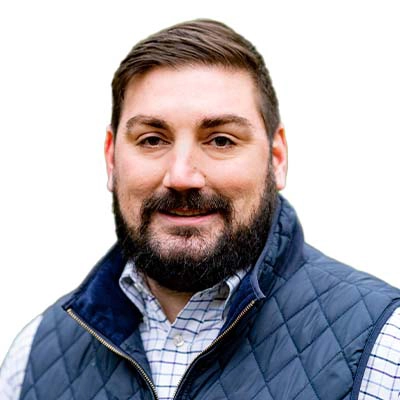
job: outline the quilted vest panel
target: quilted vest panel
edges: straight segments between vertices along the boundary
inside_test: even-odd
[[[129,362],[110,351],[66,314],[59,301],[45,312],[43,321],[40,326],[35,337],[20,399],[50,400],[54,399],[65,400],[77,399],[84,400],[98,400],[149,399],[153,398],[144,381],[139,377],[137,372]]]
[[[252,273],[242,282],[230,321],[215,345],[198,357],[188,370],[179,387],[175,399],[230,400],[252,399],[257,400],[322,400],[357,399],[359,386],[370,350],[381,328],[395,307],[399,306],[400,292],[375,278],[334,261],[304,243],[300,226],[293,210],[283,198],[264,252]],[[21,394],[23,400],[103,400],[154,399],[151,387],[142,374],[151,375],[136,324],[129,325],[129,321],[136,318],[122,298],[114,308],[117,312],[102,309],[111,307],[107,302],[95,301],[95,293],[112,279],[108,276],[99,287],[98,276],[106,277],[106,264],[115,276],[119,276],[119,257],[112,253],[101,264],[67,304],[85,312],[85,318],[99,335],[100,341],[78,324],[62,309],[63,299],[47,310],[35,337]],[[140,369],[101,343],[103,339],[140,364]],[[237,322],[231,323],[250,301],[252,305]],[[120,296],[116,285],[113,292],[108,288],[113,299]],[[83,304],[91,302],[88,313]]]

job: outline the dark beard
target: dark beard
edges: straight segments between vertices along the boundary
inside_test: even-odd
[[[141,224],[139,229],[128,226],[121,212],[116,189],[113,194],[113,208],[116,226],[116,232],[126,260],[133,260],[138,270],[155,281],[160,285],[173,291],[193,293],[211,287],[240,270],[255,264],[265,244],[271,224],[276,203],[277,192],[271,165],[268,172],[264,190],[258,209],[254,212],[248,224],[244,224],[232,229],[232,208],[230,200],[218,194],[211,196],[204,196],[199,190],[190,190],[182,192],[171,190],[161,196],[152,196],[143,203],[141,214]],[[185,208],[190,209],[205,209],[219,212],[223,218],[225,227],[213,248],[200,257],[191,253],[164,255],[152,244],[149,227],[152,214],[156,211],[166,212],[171,209]],[[185,237],[189,240],[191,236],[201,235],[195,227],[178,227],[173,231],[174,235]]]

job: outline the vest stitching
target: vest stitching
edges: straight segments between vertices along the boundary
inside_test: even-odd
[[[40,399],[39,398],[37,391],[36,386],[35,384],[31,384],[30,388],[27,391],[26,389],[26,394],[28,394],[31,389],[32,389],[36,398],[36,399]],[[31,363],[30,368],[31,374],[33,377],[35,376],[33,372],[33,363]],[[34,377],[32,380],[33,382],[37,380]]]
[[[115,367],[110,373],[108,377],[104,382],[103,377],[102,375],[102,379],[104,383],[102,387],[94,394],[92,398],[88,399],[89,400],[93,400],[100,390],[104,388],[106,392],[107,396],[107,398],[109,398],[109,394],[105,388],[107,384],[112,377],[115,372],[119,367],[122,361],[123,362],[127,362],[119,356],[115,354],[106,348],[104,350],[111,353],[112,356],[117,358],[118,362],[117,362]],[[97,350],[98,348],[103,348],[104,346],[95,339],[93,337],[92,340],[96,358],[97,360],[97,354],[98,354]],[[132,398],[135,396],[138,391],[140,391],[140,387],[136,392],[132,393]],[[138,373],[135,368],[135,375],[140,375]],[[101,371],[97,368],[98,373],[101,375]],[[139,382],[142,378],[139,376],[138,381]],[[95,347],[94,342],[97,346],[97,349]],[[113,395],[112,399],[116,398]],[[90,333],[84,332],[88,335]]]
[[[344,357],[343,349],[351,344],[364,334],[371,328],[371,323],[366,329],[354,338],[348,343],[342,347],[338,341],[338,343],[341,350],[333,355],[331,359],[329,359],[326,363],[316,374],[312,376],[312,379],[316,378],[335,357],[341,353]],[[290,359],[287,363],[283,365],[280,369],[281,370],[291,363],[295,359],[300,357],[298,356],[307,349],[311,345],[315,342],[320,335],[330,328],[329,323],[328,326],[312,341],[300,352],[298,351],[297,346],[295,346],[298,353],[297,355]],[[362,300],[358,300],[358,301],[345,310],[342,315],[341,315],[332,322],[332,324],[341,318],[343,314],[350,310],[353,307]],[[277,331],[277,328],[272,333],[265,338],[259,343],[255,346],[257,347],[262,344],[266,340],[268,340],[273,333]],[[281,314],[284,321],[285,319],[279,307],[279,304],[274,295],[274,299],[277,305],[278,310]],[[298,394],[296,394],[295,398],[301,394],[305,389],[307,385],[302,388]],[[273,379],[278,375],[279,371],[272,376],[269,380]],[[308,379],[310,380],[306,371],[306,369],[303,369],[306,373]],[[280,328],[284,325],[282,324],[278,327]],[[348,282],[344,281],[345,283],[349,284]],[[346,361],[347,362],[346,358],[343,357]],[[342,281],[338,283],[343,283]],[[350,370],[351,375],[353,375]],[[337,341],[336,334],[335,336]],[[326,293],[327,291],[323,292]]]
[[[362,299],[358,299],[356,302],[351,305],[346,309],[337,318],[333,319],[331,324],[326,327],[321,333],[321,334],[331,327],[332,331],[333,329],[331,326],[341,319],[343,316],[345,314],[362,301]],[[371,321],[369,325],[364,331],[359,334],[348,343],[343,345],[343,346],[338,342],[340,346],[342,349],[352,343],[357,338],[367,330],[370,328],[373,322]],[[307,347],[314,342],[314,339]],[[325,313],[324,315],[327,320]],[[322,306],[319,303],[320,307]],[[335,334],[335,338],[337,339],[336,336]]]
[[[271,296],[274,296],[274,292],[275,293],[280,290],[280,289],[283,284],[288,282],[292,279],[302,270],[306,267],[306,266],[311,264],[310,257],[306,257],[294,273],[288,278],[286,278],[279,274],[276,270],[276,268],[273,268],[273,273],[278,277],[284,281],[283,283],[281,282],[280,286],[274,289],[276,290],[271,289]],[[326,289],[329,290],[330,288]],[[336,279],[338,279],[337,276]],[[276,285],[277,284],[273,285],[276,286]]]
[[[55,337],[59,348],[61,353],[61,359],[65,369],[67,377],[68,377],[69,388],[71,392],[73,399],[76,400],[76,397],[74,392],[72,383],[70,373],[68,369],[66,359],[65,361],[66,352],[63,351],[59,334],[59,331],[56,327],[55,332]],[[54,314],[53,312],[53,316],[56,326],[60,326],[57,322]],[[61,320],[60,318],[60,321],[57,321],[60,322]]]
[[[308,302],[300,309],[295,313],[286,319],[282,313],[280,309],[278,299],[277,301],[276,295],[272,295],[267,301],[271,300],[269,299],[274,299],[281,314],[283,318],[283,320],[288,322],[311,304],[316,301],[316,297],[311,300]],[[255,344],[255,348],[262,344],[265,340],[268,340],[270,336],[276,333],[284,324],[285,323],[281,323],[280,325],[276,327],[273,331],[270,332],[268,336],[263,338],[259,343]],[[335,288],[341,283],[344,283],[340,281],[333,286],[329,288],[325,291],[321,293],[321,296],[331,290]],[[312,341],[308,346],[302,350],[304,351],[311,344],[314,342]],[[355,302],[349,309],[356,304]],[[322,334],[325,330],[321,332]]]
[[[114,369],[104,383],[104,380],[100,370],[97,367],[97,371],[101,376],[103,384],[94,394],[92,398],[86,400],[91,400],[95,398],[100,391],[105,387],[119,365],[122,360],[118,361]],[[45,336],[47,339],[49,335],[54,335],[61,323],[67,319],[68,322],[74,322],[73,320],[69,321],[70,317],[63,312],[63,317],[56,321],[55,327],[50,330]],[[40,376],[45,375],[52,366],[62,358],[66,355],[69,349],[64,353],[66,354],[62,354],[58,357],[42,372]],[[77,324],[77,330],[81,332],[74,342],[77,342],[82,339],[82,337],[89,334],[85,330],[81,328]],[[80,375],[77,375],[71,382],[68,372],[67,373],[70,387],[66,387],[64,391],[61,394],[61,396],[66,393],[66,391],[72,387],[74,382],[80,378]],[[94,353],[97,354],[96,348],[95,344],[97,343],[96,339],[95,339],[90,336],[88,346],[92,347]],[[26,394],[32,387],[34,391],[37,398],[39,398],[37,393],[35,384],[31,384],[29,388],[26,390]],[[45,339],[41,338],[37,343],[40,343]],[[85,370],[90,366],[89,362],[84,369]],[[33,369],[33,363],[31,363],[30,368]],[[137,392],[137,391],[131,395],[134,396]],[[50,313],[54,314],[53,309]],[[35,382],[39,379],[34,378]],[[98,348],[103,345],[99,344]],[[107,398],[109,398],[107,391]]]
[[[352,377],[353,377],[352,370],[351,372],[350,366],[349,368],[350,363],[345,354],[343,350],[343,348],[338,338],[336,333],[333,328],[333,323],[336,321],[332,321],[331,325],[330,322],[322,305],[313,281],[310,276],[309,273],[308,269],[305,269],[305,271],[314,290],[314,292],[318,295],[317,300],[318,304],[323,316],[324,316],[325,320],[334,336],[340,349],[344,359],[345,359],[348,368]],[[349,311],[351,307],[347,310],[342,312],[342,316]],[[358,300],[353,306],[357,304],[357,303],[362,300]],[[337,320],[339,319],[338,317]]]
[[[121,359],[118,359],[118,363],[117,361],[115,368],[110,372],[109,376],[106,380],[102,379],[104,378],[101,370],[97,367],[97,362],[96,364],[96,369],[101,378],[103,384],[91,398],[86,400],[93,400],[102,389],[106,392],[107,398],[108,400],[109,398],[109,394],[107,390],[105,388],[108,382],[111,378],[119,366],[122,361]],[[96,346],[94,344],[96,339],[92,339],[91,346],[93,346],[93,350],[95,354],[95,356],[96,362],[98,358],[97,356],[98,352],[97,350],[99,348],[104,345],[99,343],[97,348],[96,350]],[[75,380],[76,380],[80,377],[78,376],[77,376]],[[106,351],[110,351],[107,348]],[[86,334],[90,334],[88,333],[86,332]],[[113,356],[115,355],[114,354],[111,355]],[[116,354],[115,357],[117,357],[117,355]]]
[[[93,400],[98,394],[102,389],[104,389],[107,395],[107,399],[109,399],[109,397],[108,393],[105,389],[105,386],[114,373],[116,369],[117,369],[121,361],[119,361],[114,369],[110,374],[110,375],[104,384],[103,376],[102,376],[100,371],[96,366],[96,370],[101,377],[102,381],[103,381],[103,385],[101,385],[93,395],[91,398],[87,399],[88,400]],[[93,348],[93,352],[96,353],[96,350],[94,344],[94,339],[91,338],[91,341],[89,345]],[[71,386],[80,378],[82,374],[75,376],[75,379],[72,380],[71,385]],[[88,363],[85,367],[83,371],[87,370],[88,367],[90,367],[90,363]],[[68,388],[61,393],[61,397],[66,392]],[[84,331],[84,334],[88,334],[88,333]],[[101,343],[100,346],[102,346]]]
[[[98,369],[97,367],[98,363],[97,364],[98,358],[98,350],[100,346],[96,348],[96,347],[93,341],[91,345],[94,357],[96,361],[96,369],[103,383],[101,387],[97,392],[91,399],[92,399],[98,394],[101,389],[104,389],[105,392],[108,400],[110,399],[108,391],[106,389],[106,384],[107,382],[113,374],[120,363],[120,361],[119,360],[116,364],[116,368],[110,373],[109,378],[105,380],[102,372],[99,367]]]
[[[344,278],[340,278],[325,269],[331,265],[331,266],[335,267],[335,262],[331,262],[330,264],[326,263],[323,267],[320,266],[316,263],[309,264],[309,268],[314,268],[329,275],[329,276],[333,277],[337,279],[341,279],[341,282],[344,282],[358,290],[362,299],[363,299],[369,294],[373,292],[373,290],[368,288],[364,286],[363,289],[369,292],[364,295],[361,293],[359,289],[355,283],[350,282]],[[375,294],[379,294],[387,299],[391,298],[389,296],[384,294],[385,293],[379,293],[375,290]],[[346,275],[349,275],[355,271],[351,271]]]
[[[41,376],[45,375],[54,364],[60,360],[63,356],[64,355],[61,355],[55,359],[54,360],[41,374],[40,376]],[[54,334],[54,330],[58,329],[55,327],[48,333],[46,334],[46,338],[47,337],[52,334]],[[82,338],[82,335],[83,337],[85,333],[84,329],[76,340],[76,342]],[[27,390],[28,393],[28,389],[29,391],[31,387],[35,387],[34,383],[33,385],[32,383]],[[37,344],[42,342],[42,340],[39,341],[41,342],[34,343],[34,344],[36,348]],[[33,363],[29,363],[31,364],[31,368],[33,369]],[[41,325],[42,323],[44,321],[41,321]]]
[[[262,390],[267,389],[268,392],[271,397],[271,399],[275,399],[274,398],[271,393],[267,383],[266,384],[266,385],[262,387],[261,388],[260,390],[256,392],[252,398],[248,400],[252,400],[256,398]]]
[[[272,381],[279,373],[282,370],[294,360],[299,357],[300,353],[296,347],[297,353],[296,355],[295,355],[287,361],[284,365],[280,367],[279,371],[277,372],[269,378],[269,381]],[[306,389],[307,385],[307,383],[305,386],[301,388],[299,392],[297,393],[293,399],[293,400],[297,397]],[[305,368],[304,367],[305,374],[311,386],[311,383],[307,373],[306,372]],[[274,297],[274,299],[277,305],[279,312],[280,312],[278,303]],[[337,354],[336,354],[326,363],[328,364]],[[283,324],[279,326],[282,328]],[[281,314],[281,315],[284,320],[282,313]],[[269,335],[268,337],[265,339],[269,339]],[[313,378],[317,376],[316,374]],[[320,370],[318,373],[321,372]],[[256,352],[253,353],[256,354]],[[257,346],[259,345],[258,343]]]
[[[44,334],[41,335],[45,335],[40,338],[40,339],[35,337],[35,346],[39,345],[45,340],[49,337],[48,336],[52,335],[57,326],[57,320],[55,326],[50,329],[49,331]],[[38,329],[41,325],[42,321],[40,321]],[[43,316],[46,314],[46,310],[42,315]],[[43,317],[41,318],[43,319]]]
[[[251,349],[252,349],[252,355],[258,367],[260,373],[263,378],[265,385],[265,387],[267,390],[272,399],[274,398],[273,396],[267,380],[265,375],[262,371],[261,366],[256,356],[256,353],[252,343],[247,335],[246,339],[249,344]],[[263,387],[257,392],[256,393],[252,398],[253,399],[265,388]]]
[[[98,389],[91,398],[90,400],[94,399],[100,391],[104,388],[107,383],[111,378],[115,371],[118,367],[121,361],[120,360],[105,382],[102,375],[100,370],[97,367],[97,371],[103,381],[103,385],[100,387]],[[80,375],[77,375],[71,382],[68,372],[67,373],[69,380],[70,386],[65,388],[65,389],[61,394],[62,397],[68,390],[72,391],[72,387],[75,382],[79,379]],[[90,341],[88,346],[92,347],[93,351],[96,356],[97,352],[95,346],[95,339],[90,337]],[[62,355],[53,361],[53,363],[40,375],[42,376],[57,362],[64,356]],[[86,331],[82,329],[82,332],[76,342],[82,338],[82,336],[89,335]],[[46,336],[46,337],[55,332],[58,328],[53,328]],[[35,392],[37,398],[38,396],[36,390],[36,385],[31,385]],[[90,366],[89,362],[84,369],[85,370]],[[107,397],[109,400],[109,396],[106,390]],[[66,314],[63,319],[65,320],[67,316]],[[61,318],[59,322],[61,322]],[[32,364],[31,367],[32,369]]]
[[[369,325],[367,329],[366,329],[358,335],[350,342],[344,346],[342,347],[345,348],[349,346],[363,335],[367,333],[368,335],[371,334],[367,331],[371,330],[372,326],[373,325]],[[313,379],[317,377],[332,360],[339,354],[341,353],[339,352],[338,352],[330,359],[328,361],[321,369],[319,372],[312,377]],[[297,397],[301,392],[296,395]],[[301,390],[303,391],[305,388],[305,387]],[[347,393],[350,394],[350,391]],[[285,365],[287,365],[286,363]],[[293,400],[295,400],[294,398]]]
[[[224,394],[226,399],[230,399],[229,398],[225,389],[222,383],[222,381],[219,377],[218,381],[221,388]]]
[[[285,325],[289,340],[290,340],[297,352],[297,358],[296,356],[292,359],[298,358],[299,361],[302,366],[303,370],[304,371],[310,386],[312,389],[317,398],[317,399],[321,400],[314,387],[312,383],[305,367],[302,360],[299,356],[301,354],[298,349],[296,344],[293,339],[293,338],[290,333],[290,331],[284,316],[275,297],[274,298],[278,306],[278,311],[281,315],[282,319],[284,320],[284,324],[281,326]],[[301,390],[302,392],[306,386]],[[297,394],[295,397],[299,396]],[[272,379],[273,378],[269,379],[272,380]]]
[[[354,303],[344,310],[341,315],[332,320],[332,325],[336,322],[347,312],[361,301],[362,301],[368,312],[368,316],[370,317],[371,323],[371,325],[374,321],[365,302],[365,297],[372,293],[369,291],[364,295],[360,292],[356,286],[356,285],[352,284],[347,281],[343,280],[337,284],[344,283],[354,288],[356,288],[360,295],[360,298]],[[336,284],[335,286],[331,288],[326,291],[321,293],[320,297],[327,293],[330,290],[337,286]],[[315,291],[314,284],[313,286],[313,287]],[[350,343],[354,342],[352,340]],[[348,345],[347,343],[344,347]],[[316,299],[314,301],[318,299],[316,297]]]
[[[289,316],[288,316],[286,320],[289,321],[301,312],[306,308],[312,303],[314,302],[320,297],[326,294],[340,285],[343,281],[338,280],[338,282],[328,288],[320,294],[317,293],[312,282],[311,285],[312,285],[314,290],[315,296],[313,299],[306,303],[306,305],[301,308],[300,309],[295,311],[293,315]],[[306,267],[302,269],[307,274],[309,281],[310,279],[307,272],[307,265]],[[276,295],[274,295],[275,298],[278,304],[279,304],[278,300],[276,299]]]
[[[365,301],[365,297],[369,294],[371,293],[369,291],[364,297],[362,294],[360,290],[356,285],[356,289],[360,295],[361,299],[363,302],[365,308],[366,308],[369,318],[370,316],[371,324],[374,322],[374,318],[373,318]]]
[[[61,359],[63,358],[63,354],[62,354],[54,360],[49,366],[49,367],[44,370],[37,379],[36,375],[33,371],[34,367],[34,363],[29,363],[32,376],[34,377],[33,381],[39,381],[40,377],[44,376],[53,365]],[[51,335],[55,334],[60,350],[61,354],[61,346],[59,345],[59,341],[57,333],[56,334],[58,324],[55,318],[53,310],[52,309],[50,314],[49,312],[49,316],[55,321],[55,327],[50,330],[45,336],[46,338]],[[37,399],[39,398],[36,387],[37,386],[33,383],[26,389],[25,394],[26,396],[32,388]],[[61,394],[61,397],[67,390],[71,390],[73,396],[75,399],[74,393],[72,392],[70,379],[65,363],[64,363],[66,374],[68,377],[69,384]],[[42,337],[41,340],[36,343],[35,346],[43,341]],[[83,333],[79,336],[79,340],[83,334]],[[43,321],[42,319],[41,325]]]
[[[54,332],[57,328],[58,324],[54,316],[53,319],[56,323],[54,327],[48,332],[46,334],[44,338],[39,338],[41,339],[36,342],[32,343],[32,348],[34,344],[35,348],[38,344],[42,343],[44,339],[53,334],[54,334]],[[54,364],[60,360],[63,356],[62,354],[54,360],[40,375],[41,376],[45,375]],[[37,393],[36,390],[36,385],[33,383],[25,390],[26,394],[33,388],[36,397],[39,398]],[[29,362],[30,367],[32,376],[34,377],[33,381],[39,380],[35,378],[38,376],[34,373],[34,363]],[[84,333],[83,331],[76,340],[80,340]],[[50,313],[49,311],[49,316],[55,312],[52,308]],[[43,318],[41,322],[38,329],[39,329],[43,322]]]

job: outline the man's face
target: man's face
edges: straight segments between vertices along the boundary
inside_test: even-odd
[[[110,190],[114,192],[119,211],[127,227],[136,239],[145,235],[152,250],[165,259],[185,260],[181,257],[189,255],[192,260],[199,261],[212,255],[224,234],[232,234],[254,222],[265,196],[267,182],[275,179],[276,188],[280,189],[284,187],[286,170],[286,144],[282,128],[275,135],[270,155],[270,145],[259,110],[258,95],[250,75],[246,72],[218,67],[195,66],[176,69],[158,68],[133,79],[127,88],[116,140],[110,130],[107,135],[105,148]]]

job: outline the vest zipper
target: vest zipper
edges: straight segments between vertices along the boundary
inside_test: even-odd
[[[114,346],[109,343],[88,325],[77,316],[72,309],[68,309],[67,312],[76,322],[103,345],[111,351],[129,361],[139,372],[150,388],[155,399],[158,400],[158,397],[155,385],[140,365],[132,358]],[[245,314],[254,306],[256,300],[252,300],[239,314],[230,326],[220,335],[205,349],[199,354],[195,358],[188,367],[178,384],[173,397],[175,399],[184,380],[185,380],[196,361],[206,353],[209,351],[231,331]]]
[[[155,399],[158,400],[158,396],[156,391],[156,387],[150,378],[146,373],[142,367],[132,358],[120,350],[115,346],[114,346],[109,343],[87,324],[83,321],[76,315],[72,309],[68,309],[67,312],[77,323],[109,350],[129,361],[137,370],[142,376],[150,388],[152,392]]]
[[[233,329],[244,315],[253,307],[257,300],[252,300],[239,314],[229,327],[220,335],[207,347],[199,354],[195,358],[190,364],[182,377],[179,382],[173,396],[173,400],[175,399],[183,382],[186,378],[190,372],[193,366],[199,358],[203,356],[208,352],[219,342]]]

